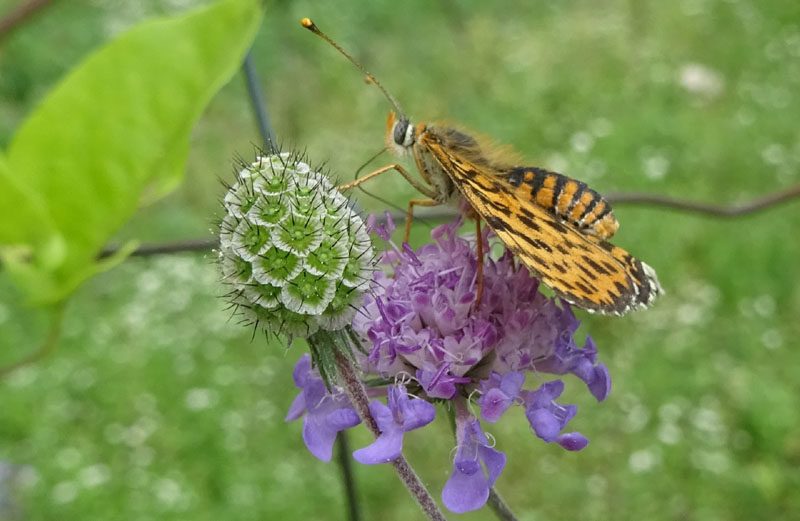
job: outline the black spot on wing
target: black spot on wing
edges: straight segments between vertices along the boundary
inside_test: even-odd
[[[540,232],[541,228],[534,220],[533,216],[523,211],[517,216],[521,223],[528,229],[532,230],[536,232]]]
[[[489,226],[496,232],[507,231],[508,228],[505,221],[497,216],[491,215],[484,215],[483,217],[486,221]]]
[[[568,232],[568,228],[561,223],[555,220],[551,219],[546,219],[548,220],[543,220],[547,225],[554,229],[557,233],[561,234],[565,234]]]
[[[596,272],[601,275],[608,275],[611,273],[596,262],[591,258],[586,255],[582,256],[583,261],[587,264]]]
[[[544,267],[548,267],[550,265],[544,259],[539,256],[535,254],[529,254],[530,258],[537,264]]]

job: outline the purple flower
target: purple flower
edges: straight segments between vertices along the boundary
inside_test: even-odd
[[[482,300],[477,306],[477,260],[473,243],[457,235],[461,220],[435,228],[431,234],[435,242],[414,250],[406,244],[399,247],[390,241],[393,223],[375,229],[390,245],[380,262],[393,266],[393,276],[378,272],[374,295],[368,295],[352,326],[364,339],[369,352],[360,359],[363,372],[390,380],[414,378],[428,399],[452,400],[457,410],[459,449],[452,475],[444,491],[445,506],[456,512],[470,511],[485,504],[489,488],[502,470],[506,457],[488,446],[477,419],[466,412],[466,401],[476,392],[482,420],[493,423],[515,405],[521,405],[535,434],[548,443],[555,442],[566,450],[582,450],[589,440],[578,432],[562,432],[577,411],[576,405],[563,405],[555,401],[563,392],[564,382],[556,380],[542,384],[538,390],[523,390],[527,371],[541,379],[544,374],[577,376],[599,402],[607,398],[612,383],[606,366],[598,362],[595,342],[588,336],[581,348],[574,338],[580,324],[567,303],[546,297],[539,290],[539,282],[507,251],[499,258],[484,258]],[[406,431],[397,422],[386,441]],[[385,454],[384,459],[399,453],[400,439]],[[489,251],[487,231],[481,238],[485,251]],[[387,417],[386,406],[375,406]],[[372,461],[385,461],[374,455]]]
[[[493,423],[497,421],[511,406],[519,395],[525,380],[525,376],[523,373],[514,371],[501,375],[496,372],[492,372],[489,379],[481,381],[481,387],[482,395],[477,402],[481,409],[481,417],[486,421]]]
[[[574,330],[579,324],[569,307],[564,307],[563,316],[568,325],[555,340],[552,354],[533,363],[536,370],[553,374],[573,374],[585,382],[593,396],[599,401],[605,400],[611,389],[610,375],[605,365],[597,362],[597,350],[593,339],[587,335],[586,343],[583,348],[578,348],[573,336]]]
[[[501,473],[506,463],[506,455],[492,448],[481,430],[479,422],[473,418],[464,424],[457,434],[458,446],[453,468],[453,472],[444,487],[442,493],[442,500],[445,506],[453,512],[460,513],[476,510],[485,504],[489,495],[489,491]]]
[[[588,444],[589,440],[579,433],[570,433],[562,435],[560,433],[577,412],[577,405],[561,405],[554,400],[561,395],[564,389],[564,383],[560,380],[543,383],[537,391],[522,391],[520,394],[526,407],[526,417],[537,436],[548,443],[555,441],[567,450],[575,451],[583,449]]]
[[[343,393],[329,394],[322,380],[312,371],[311,359],[308,354],[304,354],[298,361],[293,372],[293,376],[296,386],[302,390],[294,400],[284,421],[292,421],[298,419],[306,413],[303,425],[303,439],[309,451],[316,457],[324,461],[330,461],[336,436],[339,431],[352,427],[360,423],[360,419],[347,398]]]
[[[403,385],[388,387],[388,407],[377,400],[372,402],[369,407],[371,415],[377,423],[381,433],[374,443],[352,453],[355,459],[364,464],[373,464],[390,462],[401,456],[403,436],[406,432],[426,425],[434,419],[435,409],[433,405],[420,399],[410,399]]]
[[[387,378],[414,376],[430,398],[454,399],[462,388],[470,391],[478,387],[486,395],[479,400],[484,420],[495,421],[515,402],[526,371],[561,375],[571,373],[583,380],[597,400],[602,401],[610,391],[611,381],[606,366],[597,362],[597,351],[593,340],[588,336],[583,349],[576,344],[574,335],[580,323],[568,305],[546,297],[539,290],[539,282],[507,252],[499,259],[484,258],[483,298],[479,306],[475,307],[477,271],[477,259],[472,244],[455,233],[460,225],[458,221],[435,228],[431,235],[436,242],[414,250],[404,244],[402,249],[391,243],[381,262],[393,264],[394,278],[378,272],[375,296],[367,296],[362,312],[356,316],[353,326],[371,345],[368,356],[363,359],[362,367],[365,372]],[[381,237],[388,238],[394,226],[387,220],[387,226],[378,228]],[[488,241],[487,233],[480,240]]]
[[[375,400],[369,407],[382,433],[375,442],[353,453],[361,463],[374,464],[392,461],[401,455],[404,433],[432,422],[435,412],[429,400],[448,400],[455,411],[457,447],[453,470],[441,494],[446,507],[455,513],[479,509],[487,500],[490,490],[505,466],[506,456],[490,446],[479,421],[469,411],[468,403],[475,396],[482,420],[493,424],[516,405],[522,409],[536,437],[571,451],[581,451],[590,441],[579,432],[563,432],[577,412],[577,406],[557,403],[565,387],[563,380],[546,381],[545,375],[576,375],[599,402],[607,398],[612,383],[606,366],[598,361],[595,343],[588,335],[581,348],[574,336],[580,324],[567,303],[547,297],[539,291],[539,282],[507,251],[498,258],[487,254],[483,260],[483,287],[481,303],[477,304],[477,273],[476,240],[484,241],[484,251],[490,251],[488,229],[472,242],[456,234],[462,220],[436,227],[430,235],[434,241],[415,250],[406,244],[399,247],[390,240],[395,227],[390,218],[379,227],[371,217],[367,225],[390,245],[381,257],[381,263],[391,267],[392,274],[376,272],[373,294],[367,296],[351,327],[364,339],[365,354],[355,353],[364,375],[392,382],[405,381],[417,396],[411,398],[402,384],[387,387],[387,405]],[[294,379],[303,390],[302,401],[289,415],[297,417],[308,409],[304,438],[312,453],[323,452],[330,459],[330,447],[339,429],[358,422],[344,395],[329,396],[327,402],[315,394],[325,391],[308,366]],[[537,390],[523,389],[528,372],[541,384]]]

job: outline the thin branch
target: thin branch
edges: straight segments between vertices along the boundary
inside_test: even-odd
[[[54,3],[55,0],[29,0],[19,4],[13,9],[0,19],[0,42],[32,17],[40,12],[46,7]]]
[[[667,208],[692,213],[703,214],[721,218],[731,218],[744,216],[766,210],[787,202],[800,196],[800,184],[744,203],[729,205],[719,205],[644,193],[611,193],[604,196],[608,202],[617,206],[626,204]],[[216,239],[194,239],[190,240],[144,244],[133,252],[131,256],[145,256],[197,251],[208,251],[218,246]],[[420,213],[420,217],[435,220],[451,219],[459,215],[453,210],[444,208]],[[100,259],[114,254],[119,248],[115,246],[109,246],[101,252]],[[392,220],[401,221],[406,216],[398,213],[391,213]],[[384,219],[382,215],[377,217],[379,222]]]
[[[780,191],[760,197],[744,203],[728,205],[720,205],[670,197],[654,194],[636,192],[628,193],[608,193],[603,196],[612,205],[628,204],[632,205],[657,206],[694,213],[699,213],[724,218],[739,217],[768,209],[800,196],[800,184]]]
[[[35,363],[43,359],[52,353],[56,348],[61,337],[65,303],[62,302],[54,308],[47,335],[41,346],[37,350],[20,360],[9,365],[0,368],[0,379],[3,379],[13,372],[21,368]]]
[[[260,134],[268,150],[272,152],[274,151],[276,141],[274,133],[272,129],[271,122],[261,90],[257,72],[251,48],[245,57],[243,64],[243,69],[249,96],[254,114],[255,114]]]
[[[207,252],[217,247],[219,243],[217,238],[209,238],[207,239],[195,239],[172,241],[157,243],[145,243],[132,252],[130,256],[149,256],[163,254],[169,254],[187,252]],[[115,254],[119,248],[118,246],[110,246],[103,249],[98,257],[101,259],[109,257]]]
[[[490,487],[489,493],[489,497],[487,502],[489,506],[494,512],[497,517],[502,521],[519,521],[500,495],[496,491],[495,487]]]

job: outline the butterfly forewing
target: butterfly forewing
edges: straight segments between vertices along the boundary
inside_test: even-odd
[[[434,135],[422,135],[415,153],[431,155],[451,178],[461,193],[494,231],[503,243],[544,283],[567,301],[590,311],[621,315],[634,308],[648,305],[661,290],[652,269],[623,250],[599,238],[584,234],[573,225],[560,219],[529,196],[522,196],[506,175],[492,172],[450,152]]]

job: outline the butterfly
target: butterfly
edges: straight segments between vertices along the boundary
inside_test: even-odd
[[[608,202],[584,183],[561,174],[534,167],[520,166],[509,160],[495,147],[483,144],[467,133],[448,125],[421,123],[414,125],[404,114],[399,104],[366,69],[317,28],[310,19],[304,18],[302,25],[327,41],[359,68],[385,95],[397,112],[391,111],[387,119],[386,147],[398,156],[411,155],[424,182],[420,182],[400,165],[388,165],[339,188],[349,189],[389,170],[396,170],[429,199],[412,199],[409,204],[406,225],[407,239],[414,206],[433,206],[466,199],[479,224],[482,218],[510,251],[540,280],[562,299],[589,312],[622,315],[633,309],[647,308],[663,291],[653,268],[608,241],[618,229],[618,223]],[[482,273],[482,247],[478,240],[478,280]]]

